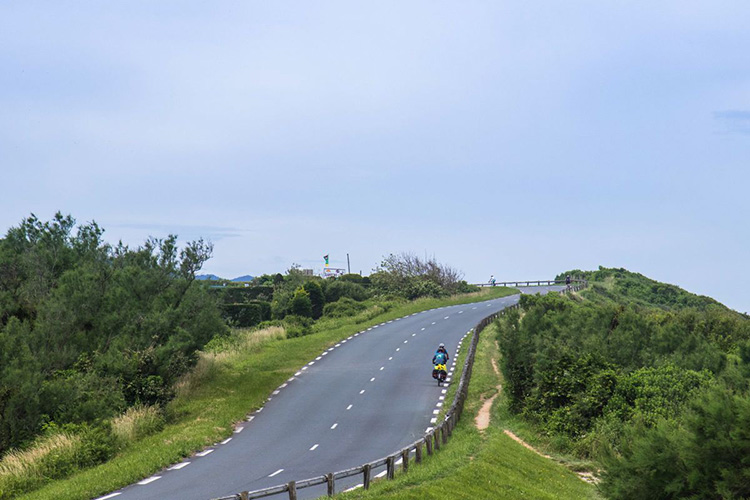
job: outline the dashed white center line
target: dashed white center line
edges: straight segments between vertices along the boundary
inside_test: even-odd
[[[408,343],[408,340],[404,340],[404,343]]]
[[[317,444],[313,445],[310,449],[310,451],[314,451],[317,447],[318,449],[319,444]]]
[[[204,457],[213,452],[215,450],[213,449],[209,449],[199,453],[196,453],[196,456],[200,457]]]
[[[230,442],[233,438],[230,437],[226,439],[220,443],[220,444],[224,445]]]
[[[389,361],[393,359],[393,357],[389,357]]]
[[[161,476],[153,476],[149,478],[148,478],[137,483],[139,485],[146,485],[157,480],[161,478]]]
[[[416,333],[414,333],[413,332],[412,337],[415,337],[416,335]]]
[[[374,382],[375,380],[375,378],[374,377],[370,379],[370,382]]]
[[[380,368],[380,371],[383,371],[384,370],[384,366]]]
[[[338,423],[334,423],[331,427],[331,430],[335,429],[338,425]]]
[[[397,348],[396,351],[400,351],[400,348]]]
[[[461,314],[465,311],[461,310],[463,311],[459,311],[459,314]]]
[[[422,327],[421,330],[424,331],[425,329],[425,327]]]
[[[353,406],[351,403],[346,409],[346,410],[350,410]]]
[[[449,319],[449,316],[445,316],[447,317],[444,317],[444,321],[445,320]]]
[[[365,392],[364,388],[363,390],[361,390],[359,394],[364,394]]]
[[[433,325],[434,325],[437,323],[435,322],[430,323]]]
[[[474,310],[475,310],[478,308],[476,307],[471,308]]]
[[[282,468],[271,474],[267,477],[273,477],[277,475],[282,472],[283,472],[284,469]]]

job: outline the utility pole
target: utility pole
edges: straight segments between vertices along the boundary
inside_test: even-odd
[[[351,274],[350,266],[350,262],[349,253],[347,253],[347,268],[348,274]]]

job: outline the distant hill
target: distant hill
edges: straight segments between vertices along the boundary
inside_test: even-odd
[[[254,277],[250,275],[245,275],[234,278],[230,281],[237,282],[248,282],[253,281]]]
[[[203,274],[199,275],[196,275],[195,279],[199,280],[203,280],[218,281],[224,279],[212,274]]]
[[[590,287],[582,293],[589,299],[598,302],[612,301],[623,304],[638,304],[649,307],[656,307],[667,310],[677,310],[687,308],[692,308],[703,310],[714,308],[725,310],[731,310],[712,298],[691,293],[677,286],[656,281],[640,274],[621,268],[605,268],[600,266],[598,270],[594,271],[571,270],[559,275],[556,279],[563,279],[568,274],[574,277],[588,279]]]

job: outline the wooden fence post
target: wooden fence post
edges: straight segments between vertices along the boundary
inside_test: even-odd
[[[244,491],[240,493],[240,500],[248,500],[248,491]]]
[[[415,461],[416,464],[420,464],[422,460],[422,444],[421,442],[417,442],[416,446]]]
[[[426,448],[428,456],[431,456],[433,453],[433,436],[434,435],[430,434],[426,436],[425,441]]]
[[[364,465],[363,476],[364,474],[363,481],[363,486],[365,490],[369,489],[371,478],[371,466],[369,463]]]
[[[394,479],[395,470],[395,459],[393,456],[389,456],[386,463],[387,469],[387,474],[386,476],[388,480],[390,480]]]
[[[447,434],[445,427],[447,426],[444,424],[443,423],[442,440],[444,445],[447,444],[448,436],[448,432]]]
[[[434,441],[435,449],[436,451],[440,449],[440,438],[441,428],[439,425],[435,430],[434,436],[435,442]]]
[[[405,474],[408,470],[409,455],[410,451],[407,447],[407,449],[403,450],[401,454],[402,458],[402,469]]]
[[[288,484],[289,500],[297,500],[296,484],[295,481],[290,481]]]
[[[326,476],[327,488],[327,493],[329,497],[333,496],[335,492],[335,481],[334,474],[329,472]]]

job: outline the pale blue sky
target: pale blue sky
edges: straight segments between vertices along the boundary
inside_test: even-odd
[[[0,232],[33,212],[46,220],[57,210],[104,225],[108,239],[134,243],[173,232],[188,240],[203,234],[215,242],[215,257],[204,270],[228,277],[287,269],[292,262],[320,268],[322,254],[330,253],[332,265],[344,265],[349,251],[353,270],[369,272],[387,252],[424,252],[463,270],[468,280],[548,278],[567,268],[625,267],[715,298],[741,311],[750,311],[747,220],[750,213],[750,2],[736,1],[314,2],[126,1],[99,2],[3,2],[0,6]]]

